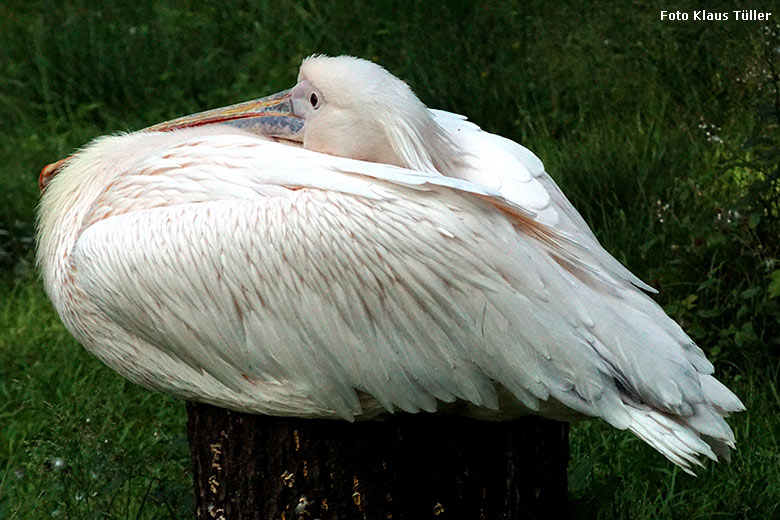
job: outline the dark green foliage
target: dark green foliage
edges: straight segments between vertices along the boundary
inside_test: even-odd
[[[780,252],[780,36],[780,26],[774,25],[755,32],[751,40],[752,52],[735,78],[744,107],[725,114],[734,117],[749,117],[751,124],[742,133],[730,135],[712,123],[700,122],[698,137],[718,147],[710,169],[697,176],[677,180],[667,186],[656,202],[658,232],[646,247],[647,254],[665,259],[650,271],[663,291],[666,309],[713,358],[740,364],[747,362],[762,365],[767,359],[778,360],[780,352],[780,265],[776,265]]]
[[[610,252],[661,292],[656,298],[714,360],[719,374],[743,399],[749,411],[733,419],[740,448],[731,464],[708,464],[697,480],[687,477],[636,438],[595,422],[576,425],[572,432],[571,492],[580,518],[707,518],[711,517],[768,518],[780,516],[778,387],[780,318],[779,212],[780,58],[777,26],[751,22],[660,22],[660,7],[634,2],[599,4],[572,1],[555,7],[548,2],[309,1],[143,1],[5,0],[0,8],[0,358],[0,518],[189,518],[191,509],[183,404],[128,384],[81,350],[59,323],[35,279],[31,251],[38,171],[100,134],[137,129],[175,116],[267,94],[293,85],[300,60],[310,53],[351,54],[375,60],[409,82],[427,105],[463,113],[486,129],[519,141],[536,152]],[[665,8],[691,11],[703,7],[692,2]],[[780,6],[760,6],[780,18]],[[726,2],[711,11],[734,9]]]

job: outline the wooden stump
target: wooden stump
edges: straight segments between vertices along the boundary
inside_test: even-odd
[[[188,433],[193,461],[197,519],[254,520],[343,520],[500,519],[567,518],[569,514],[567,494],[568,424],[535,417],[499,423],[424,414],[400,414],[383,421],[349,423],[345,421],[283,418],[238,413],[206,405],[188,403]]]

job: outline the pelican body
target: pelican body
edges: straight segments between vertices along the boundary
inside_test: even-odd
[[[99,138],[71,157],[44,169],[38,227],[38,260],[47,292],[67,329],[95,356],[133,382],[183,398],[241,411],[283,416],[368,419],[396,411],[458,413],[496,421],[533,413],[564,420],[598,416],[617,428],[630,430],[688,472],[704,457],[727,456],[735,437],[723,417],[744,407],[736,396],[713,377],[713,367],[693,341],[644,291],[653,291],[606,252],[532,152],[514,142],[486,132],[460,115],[425,108],[406,84],[376,64],[355,58],[314,56],[303,61],[296,87],[275,96],[173,120],[138,132]]]

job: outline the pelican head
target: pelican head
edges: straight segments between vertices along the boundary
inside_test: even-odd
[[[210,125],[231,125],[253,133],[303,147],[313,151],[349,158],[394,165],[433,173],[450,174],[463,164],[464,153],[435,121],[426,107],[416,96],[408,85],[377,64],[366,60],[349,56],[330,57],[322,55],[313,55],[303,60],[298,77],[298,82],[293,88],[262,98],[177,118],[145,128],[140,132],[165,132]],[[39,178],[41,192],[68,161],[70,157],[44,167]]]
[[[435,121],[426,107],[416,96],[408,85],[377,64],[366,60],[349,56],[330,57],[322,55],[313,55],[303,60],[296,85],[292,88],[263,98],[180,118],[150,127],[146,131],[164,131],[211,124],[229,124],[262,135],[299,143],[309,150],[348,158],[388,164],[430,172],[447,173],[461,164],[463,154]]]
[[[328,154],[434,172],[444,173],[460,165],[462,153],[434,120],[427,108],[416,96],[407,84],[373,62],[349,56],[329,57],[320,54],[304,59],[299,72],[297,85],[291,91],[293,114],[304,120],[302,141],[304,148]]]

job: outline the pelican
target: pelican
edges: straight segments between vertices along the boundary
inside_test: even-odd
[[[69,332],[104,363],[135,383],[182,398],[242,411],[272,415],[366,420],[397,411],[455,413],[493,421],[534,414],[565,420],[597,416],[617,428],[630,430],[688,473],[706,458],[727,457],[736,440],[724,417],[745,408],[735,394],[713,377],[713,366],[683,330],[645,293],[653,291],[605,250],[532,152],[512,141],[484,131],[461,115],[427,109],[408,86],[379,65],[357,58],[314,55],[302,61],[296,87],[273,96],[173,120],[137,132],[99,138],[72,156],[42,170],[37,258],[47,293]]]

